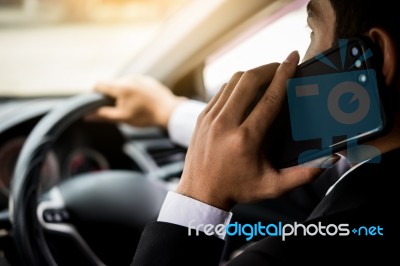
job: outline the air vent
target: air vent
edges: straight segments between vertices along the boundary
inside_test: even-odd
[[[147,151],[151,157],[152,157],[156,164],[160,167],[170,164],[182,161],[185,159],[186,149],[178,146],[172,145],[169,147],[148,147]]]
[[[124,152],[134,160],[145,173],[150,173],[156,177],[163,179],[170,174],[175,174],[182,172],[184,164],[184,160],[186,155],[186,148],[173,144],[167,137],[162,139],[140,140],[135,140],[128,142],[124,145]]]

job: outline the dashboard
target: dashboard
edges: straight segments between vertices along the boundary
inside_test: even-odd
[[[112,169],[119,169],[130,170],[149,175],[155,178],[166,179],[179,176],[183,168],[183,163],[186,152],[185,148],[173,144],[168,138],[167,133],[157,128],[136,128],[123,124],[119,124],[83,118],[72,125],[59,137],[48,153],[41,172],[40,189],[46,191],[63,181],[83,173],[100,171]],[[0,100],[0,210],[7,209],[9,192],[15,165],[25,142],[33,128],[47,112],[62,102],[64,98],[53,98],[51,99],[6,99]]]

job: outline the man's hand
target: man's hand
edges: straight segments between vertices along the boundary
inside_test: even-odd
[[[209,103],[198,119],[195,132],[188,149],[184,170],[176,192],[225,210],[230,210],[234,204],[275,197],[288,190],[309,182],[323,170],[316,168],[309,168],[298,166],[280,170],[274,169],[262,153],[261,145],[266,132],[277,115],[285,98],[286,92],[286,81],[293,76],[300,57],[297,52],[293,52],[281,65],[275,63],[259,67],[246,72],[237,72]],[[265,93],[248,116],[245,114],[255,97],[261,85],[271,83]]]
[[[187,99],[175,96],[168,88],[151,77],[138,75],[127,78],[123,78],[113,81],[100,83],[95,86],[95,90],[116,99],[116,105],[112,107],[101,107],[96,113],[98,117],[109,120],[128,123],[135,126],[159,126],[166,128],[170,117],[175,107],[181,102]]]

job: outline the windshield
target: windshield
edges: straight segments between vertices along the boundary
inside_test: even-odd
[[[188,0],[0,0],[0,96],[21,96],[25,97],[38,96],[69,95],[91,89],[96,82],[113,78],[121,72],[138,52],[147,44],[158,31],[163,23],[183,6]]]

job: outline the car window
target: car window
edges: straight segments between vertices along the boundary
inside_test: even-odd
[[[223,47],[207,58],[203,72],[207,98],[210,99],[229,78],[237,71],[243,71],[265,64],[273,62],[282,62],[289,53],[294,50],[298,50],[302,57],[308,47],[310,30],[307,25],[306,20],[307,16],[306,9],[306,1],[301,2],[303,3],[278,11],[275,15],[258,25],[256,25],[248,32],[238,37],[232,42]]]
[[[0,0],[0,97],[9,96],[21,96],[25,97],[40,96],[67,95],[78,93],[91,88],[95,82],[114,78],[153,37],[159,31],[163,24],[192,0]]]

